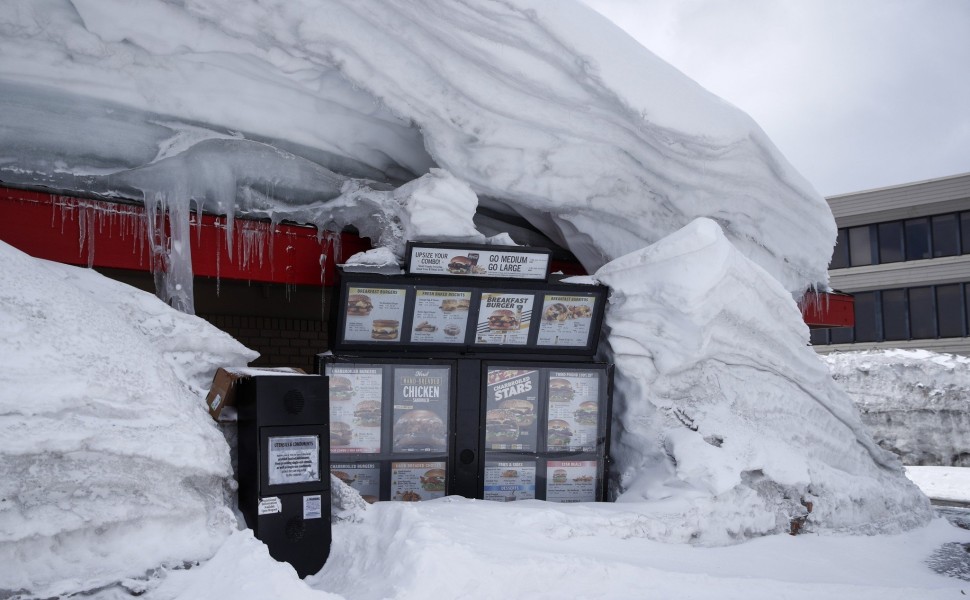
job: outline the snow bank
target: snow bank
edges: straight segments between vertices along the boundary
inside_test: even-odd
[[[970,466],[970,358],[921,350],[893,350],[827,354],[822,357],[836,381],[843,386],[860,411],[863,421],[878,444],[897,455],[906,465]]]
[[[26,589],[43,596],[94,589],[130,577],[138,577],[164,563],[178,564],[210,557],[234,528],[235,522],[226,500],[231,476],[227,444],[203,408],[203,399],[217,365],[247,363],[256,355],[200,319],[174,311],[153,296],[86,270],[35,260],[0,242],[0,457],[0,573],[0,591]]]
[[[607,319],[609,346],[617,371],[613,453],[619,474],[620,502],[687,500],[683,511],[672,511],[664,535],[670,539],[718,544],[796,528],[856,532],[895,532],[927,522],[931,515],[927,499],[907,480],[897,459],[871,441],[847,395],[837,386],[807,343],[808,332],[790,295],[763,270],[741,255],[711,220],[700,219],[652,246],[609,263],[593,276],[613,289]]]
[[[765,268],[791,292],[825,281],[836,228],[824,201],[790,166],[750,117],[699,87],[589,8],[575,2],[540,0],[388,3],[381,0],[320,0],[280,4],[269,0],[192,0],[176,4],[159,0],[13,0],[0,17],[0,180],[138,197],[169,210],[187,229],[189,200],[208,210],[231,215],[238,209],[335,228],[351,223],[363,230],[375,224],[382,245],[393,245],[393,229],[407,234],[393,194],[380,194],[441,167],[468,188],[454,192],[464,202],[469,190],[494,212],[524,217],[553,240],[569,248],[590,269],[656,241],[702,215],[715,220],[741,252]],[[170,270],[183,287],[168,286],[163,292],[180,303],[190,302],[189,257],[175,255]]]

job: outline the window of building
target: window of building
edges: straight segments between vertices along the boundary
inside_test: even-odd
[[[878,225],[879,257],[879,263],[885,263],[899,262],[905,260],[904,242],[904,230],[902,221],[896,221],[897,222],[882,223]]]
[[[970,211],[960,213],[961,244],[962,254],[970,254]]]
[[[955,212],[950,214],[933,216],[931,220],[932,228],[932,234],[933,256],[937,257],[954,256],[960,254],[960,236],[958,216]]]
[[[904,340],[909,339],[909,330],[906,289],[897,290],[886,290],[881,293],[882,303],[883,331],[883,340]]]
[[[874,292],[855,293],[854,303],[855,309],[855,340],[858,342],[864,342],[879,341],[879,336],[878,311],[876,293]]]
[[[906,260],[916,260],[931,258],[930,229],[929,218],[918,218],[905,221],[906,247]]]
[[[855,227],[848,229],[849,239],[849,244],[850,262],[851,266],[859,266],[870,265],[874,263],[873,256],[873,233],[874,227],[868,226]]]
[[[832,344],[845,344],[853,342],[853,327],[840,327],[830,329],[830,338]]]
[[[838,230],[836,245],[834,249],[832,259],[829,268],[834,269],[845,268],[850,266],[848,252],[848,235],[847,230],[843,228]]]
[[[817,329],[812,329],[810,332],[810,341],[812,345],[826,345],[829,343],[828,338],[828,329],[822,328]]]
[[[936,286],[939,337],[960,337],[964,335],[964,314],[962,288],[961,284]]]
[[[936,338],[935,300],[932,287],[909,288],[909,317],[911,333],[911,337],[915,339],[928,338]]]

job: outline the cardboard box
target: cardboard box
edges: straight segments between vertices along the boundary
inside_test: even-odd
[[[235,410],[223,412],[225,408],[235,406],[235,400],[236,382],[242,379],[258,375],[307,375],[301,368],[281,367],[274,368],[266,367],[219,367],[216,373],[206,399],[206,403],[210,416],[217,421],[224,420],[235,420]]]

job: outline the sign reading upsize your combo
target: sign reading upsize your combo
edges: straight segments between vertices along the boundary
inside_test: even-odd
[[[512,279],[545,280],[549,272],[550,251],[543,249],[525,249],[505,248],[468,246],[452,247],[441,244],[426,244],[409,243],[407,255],[407,273],[414,275],[445,275]]]

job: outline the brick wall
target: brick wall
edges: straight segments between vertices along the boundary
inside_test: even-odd
[[[244,345],[260,353],[259,357],[250,366],[281,367],[298,367],[309,373],[315,372],[315,356],[328,348],[326,323],[319,319],[276,317],[200,314],[199,316],[231,335]]]

